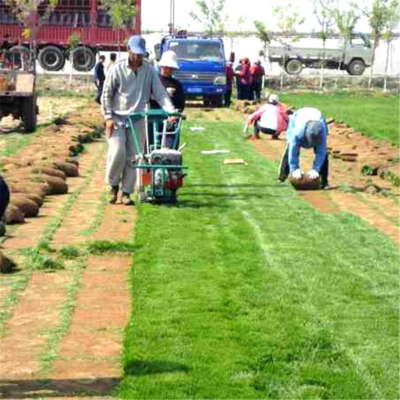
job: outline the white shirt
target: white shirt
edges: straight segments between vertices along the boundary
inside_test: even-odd
[[[271,104],[268,104],[263,107],[264,111],[265,110],[261,116],[259,121],[259,125],[263,128],[274,130],[277,130],[278,126],[278,112],[277,107]]]

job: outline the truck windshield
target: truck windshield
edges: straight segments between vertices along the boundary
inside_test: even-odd
[[[209,43],[205,42],[183,41],[171,41],[169,45],[169,49],[174,51],[177,55],[178,59],[191,60],[213,60],[218,61],[222,60],[224,56],[222,52],[221,44],[217,42],[211,42]]]

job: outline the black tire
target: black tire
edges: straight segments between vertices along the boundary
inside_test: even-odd
[[[76,71],[82,72],[86,72],[92,70],[96,63],[96,57],[94,52],[90,48],[82,46],[74,49],[72,53],[73,67]]]
[[[37,113],[36,96],[31,96],[22,99],[22,110],[21,116],[24,127],[26,133],[31,133],[36,130],[37,122]]]
[[[358,59],[356,60],[352,60],[348,66],[347,71],[350,75],[362,75],[364,72],[366,67],[363,61],[364,60]]]
[[[301,72],[303,68],[303,65],[301,61],[297,59],[291,59],[286,63],[285,68],[286,72],[291,75],[299,75]]]
[[[222,95],[215,95],[211,97],[210,102],[212,107],[214,107],[219,108],[223,106],[224,98],[224,96]]]
[[[40,50],[38,57],[39,62],[42,68],[47,71],[59,71],[64,67],[65,63],[65,56],[62,50],[55,46],[46,46]]]
[[[210,107],[212,103],[210,98],[208,97],[204,97],[203,99],[203,103],[204,107]]]

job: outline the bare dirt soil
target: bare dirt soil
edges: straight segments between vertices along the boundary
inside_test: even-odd
[[[66,269],[49,272],[30,270],[26,256],[20,251],[33,249],[46,238],[52,259],[60,259],[60,250],[73,246],[81,253],[85,251],[85,243],[95,240],[110,241],[130,241],[135,219],[135,208],[119,205],[111,206],[106,203],[107,194],[104,182],[106,145],[104,139],[95,139],[93,143],[85,144],[85,151],[75,158],[79,161],[79,177],[67,177],[68,195],[47,195],[37,218],[27,218],[23,224],[8,227],[7,235],[2,240],[0,249],[17,262],[18,268],[13,274],[0,276],[0,308],[4,311],[0,333],[0,389],[3,398],[61,397],[66,398],[81,397],[85,395],[101,397],[109,395],[118,383],[122,374],[121,355],[123,330],[127,323],[130,310],[130,299],[128,281],[128,271],[132,258],[130,253],[110,253],[82,256],[78,259],[64,260]],[[103,124],[98,107],[92,100],[66,101],[62,99],[57,105],[56,111],[50,111],[44,118],[57,114],[64,118],[63,110],[69,111],[69,117],[59,126],[53,124],[47,127],[15,155],[16,159],[25,160],[39,153],[48,156],[53,144],[57,141],[60,150],[64,141],[69,145],[71,137],[96,129]],[[54,99],[41,99],[41,106],[50,104]],[[18,283],[26,278],[25,286]]]

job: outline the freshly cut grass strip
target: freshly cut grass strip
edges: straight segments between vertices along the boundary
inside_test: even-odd
[[[124,359],[125,373],[119,395],[124,398],[186,398],[265,399],[294,398],[298,399],[321,398],[359,399],[366,398],[398,398],[399,335],[398,274],[399,253],[395,245],[376,229],[349,214],[321,214],[300,198],[290,184],[276,183],[277,165],[263,158],[240,137],[241,123],[206,123],[201,120],[209,135],[183,137],[191,143],[185,150],[185,164],[191,166],[176,207],[139,205],[139,215],[135,228],[135,254],[131,274],[133,313],[126,331]],[[220,157],[203,158],[199,150],[216,146],[231,149],[232,157],[243,157],[249,165],[232,167],[222,164]]]

